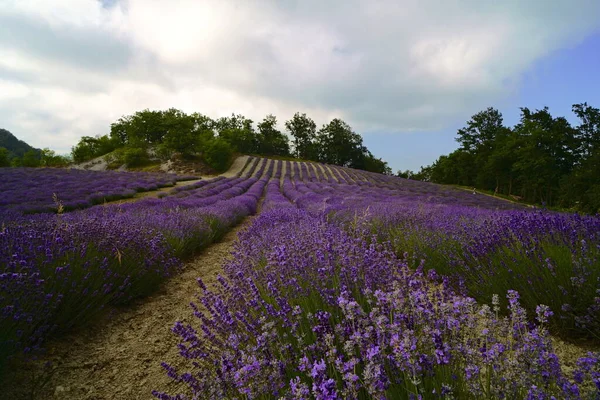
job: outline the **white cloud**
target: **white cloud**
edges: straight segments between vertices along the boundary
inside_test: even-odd
[[[516,90],[520,77],[537,59],[577,42],[599,27],[600,3],[594,0],[569,1],[459,0],[453,2],[408,0],[295,1],[189,0],[137,0],[101,2],[94,0],[20,1],[4,0],[0,12],[0,117],[6,128],[38,147],[51,147],[66,152],[81,136],[108,132],[109,124],[121,115],[145,108],[177,107],[187,111],[197,111],[216,117],[240,112],[256,121],[273,112],[282,122],[296,111],[307,112],[320,124],[337,115],[360,131],[382,130],[392,132],[439,129],[451,120],[502,99]]]

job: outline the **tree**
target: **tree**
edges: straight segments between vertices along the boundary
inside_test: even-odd
[[[194,113],[190,116],[194,123],[193,133],[196,138],[197,147],[199,151],[202,151],[215,136],[214,129],[215,122],[210,117],[203,115],[199,113]]]
[[[0,167],[9,167],[10,165],[9,152],[6,148],[2,147],[0,147]]]
[[[146,149],[140,148],[135,148],[129,147],[124,150],[123,155],[123,160],[128,167],[137,167],[142,166],[148,163],[149,161],[148,155]]]
[[[473,179],[475,174],[473,161],[475,157],[473,154],[462,149],[458,149],[447,156],[443,155],[438,158],[431,166],[429,172],[429,180],[433,182],[447,184],[457,184],[467,186],[471,186],[473,183]]]
[[[277,122],[276,117],[269,113],[258,125],[258,133],[257,137],[258,141],[258,153],[264,155],[272,155],[287,156],[290,154],[289,149],[289,142],[287,137],[276,128]]]
[[[82,137],[76,146],[72,147],[71,155],[74,161],[78,163],[87,161],[100,156],[104,155],[113,151],[121,145],[120,141],[117,137],[105,135],[96,137],[86,136]]]
[[[580,125],[576,128],[578,132],[577,138],[579,142],[578,150],[578,156],[581,158],[589,157],[595,149],[600,149],[600,111],[598,108],[594,108],[585,103],[582,103],[571,106],[573,111],[581,121]]]
[[[60,155],[57,155],[55,151],[51,150],[48,148],[44,148],[41,152],[41,157],[40,162],[41,166],[48,167],[64,167],[68,165],[70,161],[68,157]]]
[[[226,170],[229,166],[231,159],[233,155],[233,150],[231,146],[228,142],[221,138],[216,138],[210,142],[204,152],[204,158],[208,165],[210,166],[218,172],[222,172]]]
[[[165,111],[151,111],[146,109],[129,116],[124,116],[111,125],[111,129],[110,136],[116,140],[122,145],[129,145],[133,147],[142,147],[161,143],[167,133],[168,127],[165,123],[165,113],[172,114],[179,110],[172,109]]]
[[[411,170],[408,169],[403,171],[402,170],[398,170],[396,174],[397,177],[400,177],[406,179],[411,179],[412,176],[416,174]]]
[[[518,173],[522,184],[521,195],[529,201],[544,202],[551,206],[559,197],[557,195],[561,180],[572,171],[574,163],[577,144],[576,137],[578,132],[573,129],[564,117],[553,118],[547,107],[543,109],[532,112],[527,108],[521,108],[521,122],[515,126],[514,131],[518,142],[516,153],[517,159],[513,166],[513,170]]]
[[[424,166],[426,167],[421,166],[420,170],[416,173],[411,176],[411,179],[421,181],[427,182],[431,182],[432,181],[431,177],[432,173],[432,167],[430,166]]]
[[[392,175],[392,170],[384,160],[375,157],[367,150],[363,156],[363,160],[362,165],[364,170],[372,172],[379,173],[386,175]]]
[[[22,162],[22,166],[25,167],[39,167],[40,165],[40,161],[39,154],[34,150],[28,150],[23,156]]]
[[[489,154],[483,165],[480,176],[483,174],[490,179],[494,179],[494,192],[504,194],[511,195],[515,181],[515,172],[513,167],[517,160],[517,154],[519,146],[519,142],[512,131],[508,128],[498,135],[494,143],[494,148],[493,153]],[[481,185],[481,179],[477,179],[477,185]]]
[[[503,129],[503,118],[501,113],[495,109],[490,107],[485,110],[473,115],[467,123],[466,127],[459,129],[456,140],[460,143],[463,150],[469,152],[479,152],[484,149],[490,151],[495,138],[499,131]]]
[[[316,125],[314,121],[305,114],[301,114],[297,112],[291,119],[285,122],[285,126],[287,130],[293,138],[294,150],[294,155],[298,158],[309,160],[318,160],[318,152],[315,143],[317,137],[316,130]]]
[[[160,122],[161,130],[165,132],[160,139],[167,147],[186,156],[192,156],[198,149],[199,140],[194,130],[196,123],[193,117],[188,115],[177,109],[172,108],[162,113],[162,119]],[[157,135],[156,140],[160,140]],[[158,141],[152,143],[159,143]]]
[[[317,138],[317,145],[319,149],[319,161],[331,164],[347,167],[353,167],[360,162],[363,156],[364,148],[362,144],[362,137],[354,132],[348,124],[341,119],[335,118],[330,123],[325,125],[319,130]]]
[[[245,116],[232,114],[232,117],[223,117],[214,122],[214,127],[220,138],[226,141],[236,150],[241,153],[249,154],[258,153],[258,139],[256,133],[252,127],[253,121],[244,117]]]
[[[574,170],[567,176],[563,177],[561,184],[561,204],[568,207],[574,207],[579,210],[591,213],[600,213],[600,110],[587,105],[587,103],[573,104],[573,112],[577,115],[581,122],[576,128],[576,160]]]
[[[578,210],[594,214],[600,212],[600,151],[596,151],[584,160],[569,176],[565,177],[561,183],[561,196],[562,204],[567,207],[574,207]]]
[[[496,166],[489,164],[489,158],[494,152],[500,138],[506,135],[509,130],[503,124],[503,116],[498,110],[489,106],[486,110],[479,112],[471,117],[466,126],[458,130],[456,139],[461,145],[460,151],[472,155],[470,162],[474,164],[471,170],[472,174],[467,180],[464,175],[460,180],[464,182],[469,181],[468,185],[476,185],[487,189],[491,189],[497,186],[498,180],[497,178],[498,172],[492,169]]]

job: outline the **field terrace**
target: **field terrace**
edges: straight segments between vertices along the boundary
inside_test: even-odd
[[[61,214],[24,215],[1,213],[0,252],[0,363],[15,354],[34,354],[48,337],[95,318],[107,306],[151,293],[162,281],[178,271],[182,261],[217,239],[247,216],[261,212],[240,235],[234,250],[234,258],[224,265],[219,287],[206,287],[200,278],[198,302],[190,310],[197,318],[196,324],[177,323],[172,330],[181,337],[180,352],[190,371],[165,364],[166,373],[180,383],[182,394],[153,392],[160,399],[201,398],[549,398],[589,398],[600,389],[600,365],[597,352],[581,358],[566,370],[552,347],[551,334],[572,341],[585,341],[598,349],[600,326],[600,218],[528,209],[516,203],[437,185],[322,164],[251,158],[236,177],[218,177],[127,204],[109,204]]]

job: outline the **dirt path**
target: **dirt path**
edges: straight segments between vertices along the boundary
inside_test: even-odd
[[[499,196],[495,196],[491,194],[483,192],[480,191],[476,189],[474,190],[469,188],[456,186],[452,185],[443,185],[456,189],[458,189],[466,191],[474,192],[478,194],[488,196],[497,199],[506,201],[515,204],[530,208],[535,208],[535,206],[529,204],[523,203],[509,199]]]
[[[280,187],[283,187],[283,183],[287,172],[287,162],[285,161],[281,161],[282,165],[281,170],[280,183]]]
[[[229,169],[230,170],[220,175],[227,178],[234,177],[244,168],[249,157],[249,156],[245,155],[237,157]]]
[[[165,282],[156,294],[115,310],[112,317],[103,318],[98,323],[48,343],[49,354],[33,366],[32,370],[36,380],[49,379],[34,399],[152,399],[151,390],[173,391],[174,383],[166,375],[160,365],[162,360],[176,365],[182,359],[177,352],[178,338],[169,330],[177,320],[190,321],[192,317],[189,302],[194,301],[197,290],[196,278],[201,277],[208,284],[214,283],[224,261],[229,255],[238,232],[250,224],[253,217],[249,217],[242,224],[231,231],[220,242],[210,246],[193,260],[186,264],[182,273]],[[17,368],[14,374],[8,373],[5,381],[0,385],[0,399],[31,399],[24,391],[36,386],[31,373]],[[57,370],[52,374],[42,373],[42,365],[49,360]]]
[[[106,203],[116,204],[120,204],[138,201],[138,200],[149,197],[153,198],[157,198],[162,193],[168,193],[176,187],[191,185],[203,180],[210,179],[212,177],[205,177],[205,178],[194,180],[180,181],[176,182],[174,186],[163,187],[156,190],[142,192],[136,193],[133,197],[111,201]]]
[[[181,181],[176,182],[174,186],[169,186],[150,191],[136,193],[132,198],[120,199],[106,203],[114,203],[119,204],[133,202],[147,197],[156,198],[162,193],[168,193],[175,187],[191,185],[200,181],[203,180],[213,179],[219,175],[206,175],[199,178],[201,179]],[[234,177],[244,169],[247,160],[250,156],[243,155],[236,158],[229,170],[219,176],[221,176],[228,178]]]
[[[330,176],[335,182],[339,182],[336,175],[332,172],[332,171],[326,164],[322,164],[318,163],[319,164],[314,164],[319,168],[320,168],[322,173],[325,178],[323,179],[327,179],[327,176]]]

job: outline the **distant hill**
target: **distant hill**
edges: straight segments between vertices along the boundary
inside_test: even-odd
[[[21,140],[16,137],[9,131],[4,129],[0,129],[0,147],[3,147],[7,149],[12,157],[23,157],[24,153],[30,150],[33,150],[40,154],[41,150],[33,147]]]

